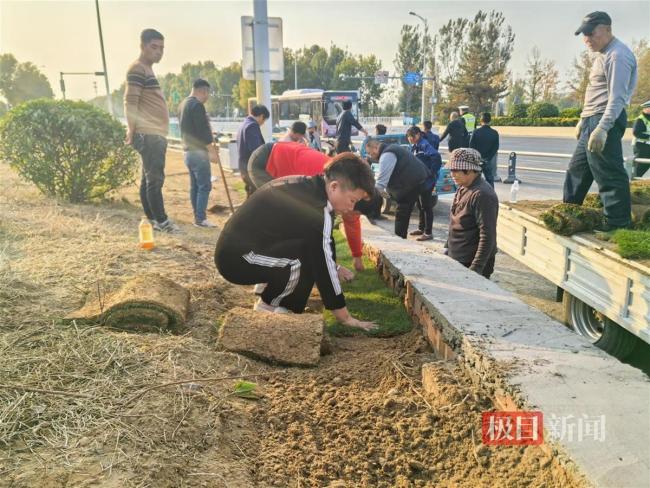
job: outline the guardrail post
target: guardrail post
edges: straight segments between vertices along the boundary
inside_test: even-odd
[[[635,169],[635,158],[636,157],[632,156],[626,159],[624,164],[625,168],[626,171],[628,175],[628,179],[631,180],[633,179],[636,172]]]
[[[508,174],[507,178],[502,183],[511,184],[513,183],[518,180],[521,184],[521,180],[516,177],[516,161],[517,157],[516,152],[512,151],[509,155],[508,164]]]

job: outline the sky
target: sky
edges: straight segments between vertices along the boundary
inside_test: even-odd
[[[612,17],[614,34],[628,44],[650,36],[650,1],[495,1],[467,2],[455,0],[341,0],[268,0],[268,16],[283,18],[283,46],[295,49],[316,44],[327,47],[334,43],[356,54],[374,54],[382,61],[383,67],[394,74],[393,64],[403,24],[422,24],[408,12],[413,11],[426,18],[432,31],[436,31],[451,18],[471,17],[480,9],[501,11],[515,34],[515,45],[510,68],[515,75],[524,75],[526,59],[535,45],[544,57],[555,61],[563,78],[568,75],[574,58],[585,48],[580,37],[573,34],[585,14],[595,10],[604,10]],[[123,83],[127,66],[139,55],[139,33],[145,28],[155,28],[165,35],[165,57],[154,69],[158,73],[179,72],[183,63],[210,60],[220,67],[241,59],[241,15],[253,15],[253,1],[169,1],[147,0],[133,1],[99,0],[111,91]],[[56,95],[60,96],[58,79],[60,71],[95,72],[102,68],[94,0],[58,1],[0,0],[0,53],[13,53],[20,62],[31,61],[47,75]],[[100,95],[105,93],[103,79],[90,76],[70,76],[65,78],[68,97],[87,99],[95,95],[94,80]]]

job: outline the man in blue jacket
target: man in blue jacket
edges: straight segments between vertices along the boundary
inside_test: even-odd
[[[411,145],[411,152],[425,165],[429,172],[429,175],[418,197],[417,204],[419,211],[419,220],[418,229],[411,232],[410,235],[417,236],[416,240],[421,241],[432,240],[433,206],[433,190],[435,186],[442,163],[441,156],[437,150],[433,148],[425,138],[423,133],[416,125],[408,129],[406,134],[408,140]]]
[[[241,177],[245,184],[245,189],[248,197],[255,191],[255,187],[248,174],[248,161],[252,153],[259,147],[265,143],[260,127],[270,116],[269,110],[263,105],[255,105],[252,109],[250,114],[239,128],[237,136],[237,144],[239,157],[238,164]]]

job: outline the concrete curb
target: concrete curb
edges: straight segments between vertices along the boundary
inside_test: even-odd
[[[491,393],[497,407],[502,410],[537,410],[544,414],[545,448],[568,473],[585,478],[593,485],[607,487],[646,487],[650,485],[650,379],[640,371],[613,358],[539,311],[530,307],[494,283],[479,276],[451,259],[415,242],[400,239],[363,219],[363,233],[366,252],[375,262],[387,284],[405,298],[405,306],[428,340],[441,356],[458,361],[471,377]],[[600,439],[592,421],[603,419],[604,440]],[[548,442],[551,434],[560,440]]]
[[[493,128],[497,130],[501,136],[539,137],[545,137],[569,138],[573,139],[575,136],[575,127],[546,127],[524,126],[493,126]],[[632,128],[627,128],[623,138],[624,141],[631,141],[632,137]],[[443,133],[446,126],[438,126],[439,134]]]

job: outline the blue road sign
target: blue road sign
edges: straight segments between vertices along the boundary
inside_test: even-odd
[[[404,83],[411,85],[415,85],[421,83],[422,79],[422,77],[420,73],[414,72],[408,72],[404,74],[403,79]]]

